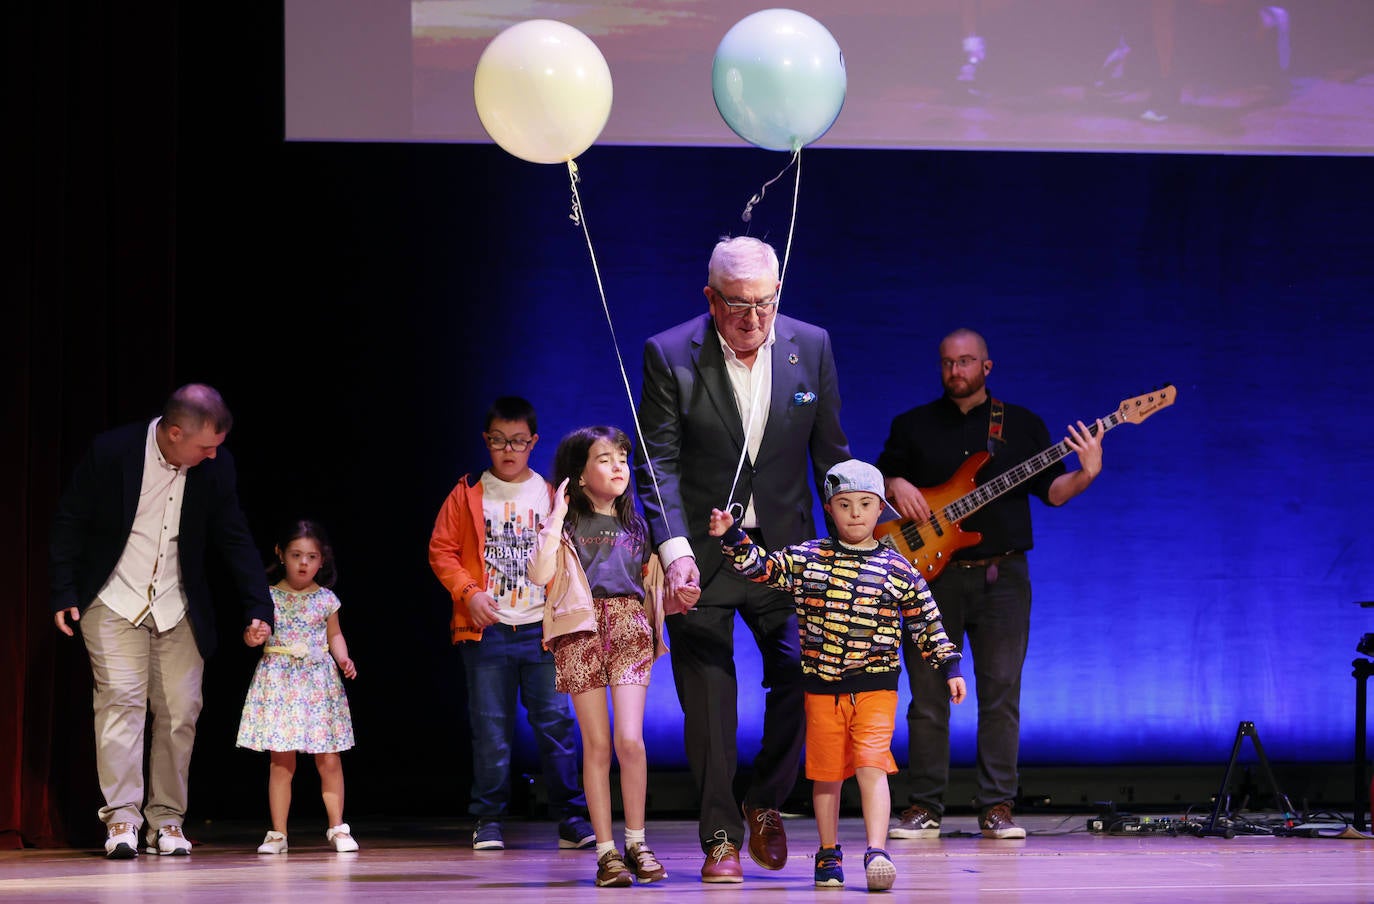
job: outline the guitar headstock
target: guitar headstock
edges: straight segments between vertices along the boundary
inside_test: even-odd
[[[1173,404],[1177,395],[1177,389],[1170,384],[1165,385],[1148,393],[1124,400],[1118,406],[1117,414],[1121,422],[1139,423],[1155,413]]]

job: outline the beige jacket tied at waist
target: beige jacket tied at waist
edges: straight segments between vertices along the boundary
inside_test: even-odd
[[[545,520],[535,547],[531,553],[527,571],[528,580],[546,587],[543,623],[543,645],[547,650],[554,638],[570,634],[597,631],[596,617],[590,585],[572,543],[563,535],[563,521],[550,518]],[[664,626],[664,599],[665,577],[658,555],[653,553],[644,569],[644,609],[654,637],[655,659],[668,651]]]

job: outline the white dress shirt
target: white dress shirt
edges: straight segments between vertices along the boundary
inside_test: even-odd
[[[750,462],[756,462],[771,404],[772,347],[775,340],[775,332],[771,327],[769,335],[754,357],[752,366],[743,362],[724,340],[720,339],[727,372],[745,433],[745,446]],[[738,523],[741,528],[756,528],[758,524],[752,496],[746,502],[743,516]],[[732,484],[737,485],[738,480],[732,480]]]
[[[164,458],[156,442],[156,429],[161,418],[155,418],[148,427],[139,499],[132,528],[116,568],[98,594],[99,601],[136,626],[152,615],[158,629],[164,631],[176,626],[186,615],[187,601],[180,579],[178,548],[180,517],[188,469],[173,466]]]

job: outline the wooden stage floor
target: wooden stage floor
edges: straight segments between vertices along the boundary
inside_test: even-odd
[[[486,904],[599,901],[649,895],[665,901],[780,902],[851,899],[864,893],[862,828],[858,818],[842,820],[841,838],[849,858],[845,889],[814,889],[810,871],[817,838],[812,821],[799,818],[786,821],[792,857],[782,872],[765,872],[746,859],[743,885],[704,885],[697,874],[702,862],[691,821],[650,821],[648,838],[670,873],[665,882],[628,889],[596,889],[592,851],[558,851],[553,823],[506,823],[506,851],[473,852],[467,821],[409,823],[353,822],[362,851],[338,855],[326,847],[322,833],[294,828],[291,852],[277,857],[255,854],[262,830],[245,825],[187,827],[197,846],[191,857],[140,856],[132,861],[107,861],[97,851],[43,850],[0,852],[0,899],[42,902],[305,902],[309,904],[458,900],[471,896]],[[1323,904],[1374,902],[1374,838],[1106,836],[1086,832],[1087,815],[1017,816],[1031,834],[1024,842],[980,839],[974,816],[948,816],[941,840],[888,842],[899,876],[889,898],[931,904],[981,902],[1036,904],[1095,901]]]

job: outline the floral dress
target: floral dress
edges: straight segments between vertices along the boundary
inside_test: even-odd
[[[274,610],[274,631],[256,668],[244,706],[236,745],[255,750],[321,753],[342,751],[355,746],[351,717],[340,674],[327,646],[327,618],[340,609],[340,601],[330,589],[322,588],[299,594],[271,587]]]

